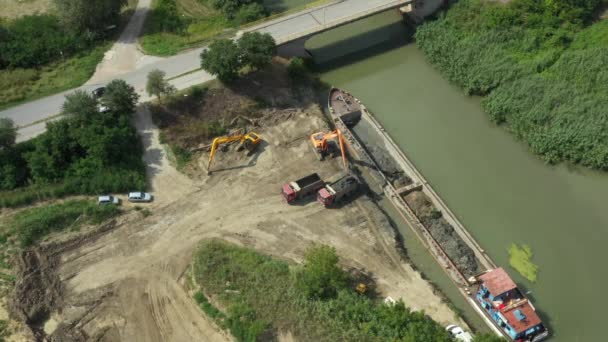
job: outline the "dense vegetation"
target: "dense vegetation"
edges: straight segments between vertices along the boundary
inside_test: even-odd
[[[308,4],[317,4],[325,0],[310,1],[306,0],[160,0],[154,0],[151,12],[146,21],[145,28],[145,33],[140,42],[147,54],[164,56],[173,55],[184,49],[200,45],[218,36],[225,37],[232,36],[240,26],[259,20],[274,12],[284,12],[288,10],[296,10]]]
[[[18,102],[30,97],[42,96],[80,84],[90,76],[103,56],[103,51],[112,32],[107,30],[109,26],[118,24],[122,7],[126,4],[126,0],[53,0],[57,10],[47,14],[28,15],[5,21],[0,21],[0,106]]]
[[[71,200],[66,202],[33,208],[24,210],[16,214],[12,220],[10,229],[10,233],[15,234],[21,246],[26,247],[31,245],[45,236],[54,231],[65,230],[70,229],[75,230],[84,224],[90,223],[95,224],[100,223],[111,217],[115,216],[120,212],[119,208],[114,205],[97,205],[94,201],[78,200]]]
[[[12,206],[28,203],[38,199],[63,196],[69,194],[96,194],[104,192],[118,192],[145,188],[145,169],[142,159],[142,149],[136,132],[131,123],[131,116],[138,98],[133,88],[121,80],[115,80],[107,85],[105,94],[99,101],[108,108],[108,112],[100,113],[97,100],[92,98],[90,94],[80,91],[68,95],[63,106],[63,113],[66,118],[48,123],[46,132],[33,140],[0,149],[0,190],[14,190],[0,193],[0,206]]]
[[[340,268],[335,250],[327,246],[316,246],[307,251],[304,266],[291,268],[287,263],[259,254],[254,251],[217,241],[205,241],[194,256],[194,277],[197,284],[201,286],[204,292],[197,292],[194,297],[205,313],[216,320],[219,325],[227,329],[240,341],[254,341],[281,332],[290,331],[297,339],[315,341],[378,341],[383,340],[417,342],[431,342],[452,341],[445,330],[422,312],[413,312],[400,301],[394,305],[385,305],[379,300],[357,294],[353,289],[355,280]],[[205,295],[220,302],[227,310],[221,311],[211,304]],[[495,337],[483,335],[484,341],[501,341]]]
[[[228,39],[223,39],[217,40],[210,44],[208,49],[204,50],[201,54],[201,67],[224,82],[230,82],[237,78],[240,70],[245,67],[252,69],[261,69],[270,64],[275,50],[275,42],[272,36],[266,33],[252,32],[248,32],[236,41]]]
[[[145,33],[141,40],[141,45],[148,54],[165,56],[175,54],[179,51],[198,44],[222,33],[223,31],[233,29],[240,24],[241,18],[226,15],[220,10],[213,7],[214,1],[200,0],[154,0],[151,12],[146,20]]]
[[[487,95],[482,104],[494,122],[505,125],[518,137],[527,142],[533,151],[541,155],[550,163],[568,161],[599,169],[608,169],[608,118],[605,113],[608,106],[608,72],[605,67],[608,62],[608,21],[592,23],[594,12],[602,0],[557,0],[551,1],[513,0],[505,4],[497,1],[461,0],[437,20],[426,23],[419,28],[416,34],[417,43],[429,58],[448,78],[470,94]]]

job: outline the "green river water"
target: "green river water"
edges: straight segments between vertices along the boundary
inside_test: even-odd
[[[480,107],[480,99],[465,96],[461,90],[450,84],[426,62],[423,54],[407,37],[408,33],[396,12],[392,11],[313,37],[307,44],[321,68],[322,79],[332,85],[349,90],[367,105],[465,225],[497,263],[505,268],[520,285],[527,290],[541,316],[553,333],[550,341],[606,341],[603,323],[604,306],[608,302],[603,296],[608,283],[608,273],[605,262],[608,258],[608,187],[608,174],[601,174],[564,166],[548,166],[531,153],[523,143],[517,141],[504,129],[493,125]],[[419,244],[407,242],[411,256],[419,268],[447,294],[472,322],[478,328],[481,323],[454,290],[447,278]],[[508,247],[514,243],[530,245],[534,253],[533,261],[540,266],[537,283],[530,283],[508,266]],[[402,229],[407,240],[413,239],[406,229]]]

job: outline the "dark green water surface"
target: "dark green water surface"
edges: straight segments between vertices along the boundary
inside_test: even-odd
[[[396,12],[391,11],[314,37],[307,43],[321,69],[322,79],[328,83],[350,91],[366,104],[474,236],[499,265],[503,266],[522,287],[531,292],[530,296],[541,316],[553,332],[552,341],[608,341],[605,335],[604,314],[608,301],[604,294],[608,286],[608,175],[561,166],[549,166],[530,153],[524,144],[515,140],[506,130],[492,124],[480,106],[480,99],[465,96],[460,89],[450,84],[426,62],[423,53],[407,38],[408,33]],[[533,260],[539,267],[538,281],[531,284],[508,265],[508,249],[511,243],[530,245],[534,254]],[[447,292],[451,294],[450,283],[428,256],[423,256],[418,247],[413,246],[414,262]],[[462,300],[455,300],[455,305],[470,312]]]

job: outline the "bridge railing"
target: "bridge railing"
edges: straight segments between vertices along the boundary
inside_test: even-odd
[[[365,17],[393,8],[414,2],[414,0],[402,0],[382,5],[366,10],[362,12],[358,12],[348,16],[338,18],[313,27],[311,28],[280,37],[275,37],[276,44],[279,45],[316,33],[328,30],[335,27],[351,22],[355,21],[360,18]],[[311,11],[304,15],[313,15]]]

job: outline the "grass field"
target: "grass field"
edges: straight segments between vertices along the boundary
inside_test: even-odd
[[[176,0],[179,15],[182,20],[188,24],[184,31],[180,33],[164,32],[158,27],[162,17],[153,10],[159,1],[153,0],[152,8],[153,8],[146,21],[144,29],[144,35],[140,38],[140,43],[145,53],[150,55],[165,56],[173,55],[182,50],[193,47],[218,35],[227,29],[232,28],[230,21],[220,13],[201,1],[193,0]]]
[[[102,60],[105,52],[111,45],[112,42],[105,42],[87,53],[68,58],[63,61],[44,66],[39,69],[26,69],[0,70],[0,110],[5,108],[53,94],[79,86],[86,82],[94,72],[98,63]]]
[[[99,41],[96,46],[86,51],[57,62],[46,65],[39,68],[18,69],[0,69],[0,110],[26,102],[34,100],[80,86],[86,82],[94,73],[97,65],[103,58],[105,52],[112,46],[113,41],[127,24],[136,5],[138,0],[128,0],[127,5],[123,9],[121,23],[114,33],[114,37],[104,41]],[[13,13],[16,15],[40,13],[50,8],[52,0],[23,0],[19,3],[15,0],[0,0],[0,17],[13,17],[6,14]]]
[[[52,7],[52,0],[0,0],[0,18],[13,18],[25,15],[38,14],[47,13]]]
[[[147,19],[143,37],[139,41],[145,53],[150,55],[165,56],[175,55],[180,51],[190,48],[196,47],[222,35],[229,36],[235,33],[238,28],[237,23],[229,20],[221,13],[207,5],[205,1],[193,0],[176,0],[177,8],[180,16],[188,25],[182,33],[162,32],[158,27],[158,22],[163,19],[155,15],[154,9]],[[320,4],[329,0],[265,0],[264,5],[273,18],[281,13],[296,11],[312,4]],[[152,8],[159,0],[154,0]],[[262,22],[264,18],[255,22]]]

